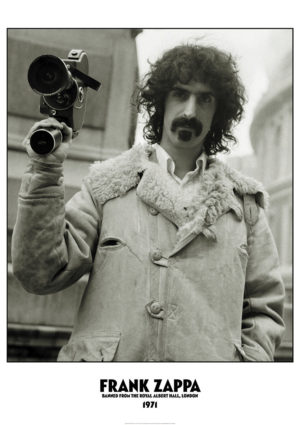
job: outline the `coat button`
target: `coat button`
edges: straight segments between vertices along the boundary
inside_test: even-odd
[[[151,207],[149,209],[150,214],[154,216],[158,215],[158,212],[155,208]]]
[[[163,320],[164,318],[165,313],[163,305],[160,302],[153,300],[149,302],[145,307],[150,316],[156,319]]]
[[[159,248],[154,248],[156,249],[153,249],[151,253],[151,257],[153,261],[158,261],[163,257],[162,252]]]
[[[155,301],[151,304],[150,309],[153,314],[159,314],[162,309],[163,311],[163,309],[160,303],[156,301]]]

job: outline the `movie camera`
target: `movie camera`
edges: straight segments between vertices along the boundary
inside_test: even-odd
[[[40,112],[55,118],[59,121],[64,121],[73,131],[72,138],[76,137],[83,124],[86,106],[87,96],[87,87],[97,91],[102,84],[88,75],[89,69],[86,51],[73,49],[69,53],[67,59],[62,59],[53,55],[43,55],[36,58],[31,64],[28,71],[28,81],[33,91],[40,95]],[[53,151],[62,141],[63,137],[61,132],[56,129],[38,129],[32,133],[30,140],[30,144],[33,150],[39,154],[47,154]]]

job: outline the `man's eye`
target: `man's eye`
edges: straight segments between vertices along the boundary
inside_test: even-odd
[[[173,91],[173,96],[179,99],[183,100],[188,98],[188,94],[187,92],[183,90],[176,89],[174,90]]]
[[[208,93],[204,93],[199,96],[199,103],[209,103],[213,102],[214,97],[213,96],[213,95]]]

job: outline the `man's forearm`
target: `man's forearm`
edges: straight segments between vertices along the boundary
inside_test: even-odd
[[[19,195],[17,218],[12,240],[12,257],[14,274],[30,292],[37,292],[39,287],[46,286],[53,277],[67,262],[67,255],[63,239],[65,206],[64,205],[64,193],[62,169],[62,164],[45,164],[36,160],[31,160],[28,172],[24,175]]]

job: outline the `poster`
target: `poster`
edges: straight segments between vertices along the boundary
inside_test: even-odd
[[[247,363],[243,364],[210,362],[204,363],[185,362],[181,363],[104,363],[72,364],[33,362],[28,363],[16,362],[7,362],[4,351],[2,358],[6,411],[11,423],[47,423],[76,423],[89,422],[94,423],[138,425],[146,424],[164,425],[194,423],[238,423],[242,420],[246,424],[255,422],[271,421],[276,424],[285,421],[292,421],[294,417],[296,392],[293,380],[297,366],[296,357],[294,363]],[[254,49],[249,28],[250,37],[248,41],[252,58],[256,57],[261,40],[256,40]],[[254,86],[261,84],[260,91],[254,95],[258,98],[265,89],[263,75]],[[108,393],[109,383],[119,391],[112,390]],[[135,383],[135,388],[129,391],[130,382]],[[6,332],[4,324],[2,331],[4,341]],[[245,149],[251,151],[250,140]],[[253,116],[255,108],[248,114]],[[107,393],[116,397],[106,397]],[[275,53],[271,50],[270,57]]]

